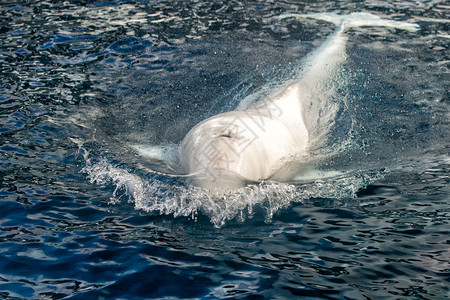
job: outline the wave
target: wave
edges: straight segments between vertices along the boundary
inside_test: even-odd
[[[271,181],[264,181],[258,184],[251,184],[224,195],[212,194],[206,190],[188,185],[181,177],[172,178],[146,173],[140,174],[140,170],[124,168],[106,159],[98,159],[98,155],[91,155],[88,150],[81,148],[85,164],[82,170],[87,176],[91,183],[106,187],[112,188],[112,194],[109,204],[132,203],[135,209],[151,213],[188,217],[196,219],[199,214],[205,214],[216,227],[221,227],[231,220],[243,222],[248,218],[252,218],[256,210],[263,212],[266,221],[270,222],[274,214],[282,209],[289,207],[293,203],[305,203],[314,198],[324,198],[343,199],[356,197],[357,192],[371,183],[382,178],[388,172],[383,169],[377,170],[353,171],[345,173],[334,173],[330,176],[326,173],[319,172],[306,179],[301,183],[282,183]]]

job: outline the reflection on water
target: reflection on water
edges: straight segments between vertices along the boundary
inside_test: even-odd
[[[120,297],[125,298],[243,298],[247,297],[288,298],[303,296],[310,298],[398,298],[441,299],[448,296],[449,173],[448,42],[447,6],[442,1],[379,2],[298,2],[180,1],[79,1],[51,2],[3,1],[0,6],[3,18],[0,22],[0,53],[1,160],[0,291],[4,298]],[[242,99],[257,92],[261,96],[295,71],[296,63],[320,44],[333,29],[329,24],[311,20],[275,22],[272,17],[282,13],[333,11],[341,13],[364,10],[385,17],[419,23],[422,29],[416,35],[377,27],[349,31],[348,60],[342,71],[349,83],[338,92],[336,101],[344,101],[329,142],[333,145],[346,138],[337,155],[320,162],[319,171],[344,171],[331,178],[309,179],[297,185],[268,182],[245,188],[238,196],[218,203],[184,184],[183,180],[148,172],[158,166],[139,157],[125,145],[136,143],[178,143],[190,128],[204,118],[237,107]]]

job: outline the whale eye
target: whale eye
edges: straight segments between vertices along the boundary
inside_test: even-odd
[[[225,134],[220,134],[219,137],[233,138],[231,137],[233,136],[229,133],[223,133]]]
[[[234,138],[235,136],[234,132],[230,129],[228,128],[220,132],[219,131],[217,137]]]

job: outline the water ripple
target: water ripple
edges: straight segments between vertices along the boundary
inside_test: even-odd
[[[441,1],[342,2],[254,1],[6,1],[1,2],[0,38],[0,250],[0,291],[4,299],[119,298],[274,298],[376,299],[387,298],[443,299],[449,296],[449,184],[448,27],[448,7]],[[334,29],[323,22],[291,20],[282,24],[271,18],[282,13],[367,11],[385,17],[419,23],[422,29],[417,35],[367,28],[349,32],[348,63],[343,71],[350,78],[348,90],[338,95],[350,96],[347,109],[335,120],[343,129],[334,133],[338,139],[348,132],[352,137],[341,153],[323,166],[333,170],[353,169],[347,177],[310,181],[297,186],[267,182],[251,188],[227,202],[208,199],[198,191],[194,193],[179,180],[148,174],[146,166],[139,168],[135,154],[125,150],[127,141],[178,142],[190,127],[210,115],[233,109],[241,99],[256,92],[261,86],[287,76],[297,60],[305,56]],[[88,160],[80,156],[80,144],[89,152]]]

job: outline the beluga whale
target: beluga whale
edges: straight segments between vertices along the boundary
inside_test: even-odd
[[[283,89],[276,91],[271,95],[246,107],[239,107],[235,110],[212,116],[200,122],[189,131],[173,153],[162,147],[154,147],[139,145],[133,147],[142,155],[156,159],[176,159],[176,165],[181,169],[192,185],[212,191],[231,191],[250,183],[271,180],[281,182],[293,181],[297,173],[301,171],[302,161],[307,160],[311,146],[319,140],[318,132],[312,129],[311,121],[306,118],[307,108],[321,99],[332,97],[336,92],[332,85],[318,92],[317,86],[325,86],[341,69],[346,59],[346,32],[349,28],[367,26],[390,27],[414,32],[421,28],[416,24],[384,19],[369,13],[359,12],[346,15],[340,15],[333,13],[301,14],[285,14],[275,17],[280,20],[288,18],[311,18],[326,21],[336,25],[336,29],[322,44],[303,59],[299,79],[293,82],[286,82]]]

